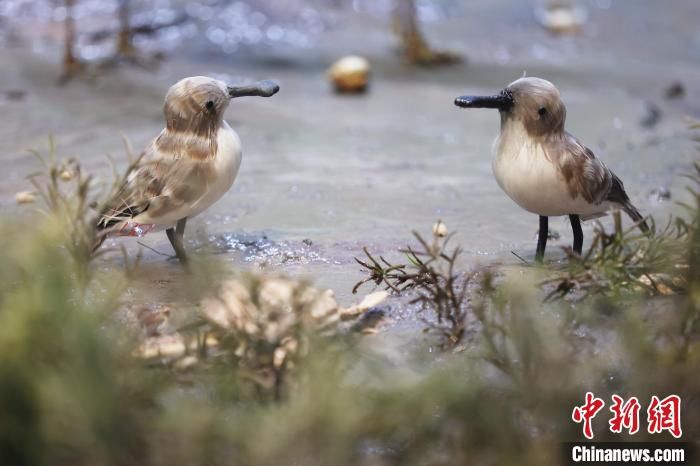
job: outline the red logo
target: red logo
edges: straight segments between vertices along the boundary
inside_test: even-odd
[[[636,397],[631,397],[626,403],[622,398],[617,395],[612,395],[613,404],[610,409],[614,416],[609,421],[610,431],[614,433],[621,433],[623,428],[627,429],[629,434],[634,434],[638,432],[639,428],[639,413],[641,405]]]
[[[584,405],[575,407],[572,413],[572,420],[577,423],[583,422],[583,432],[585,437],[589,439],[593,439],[592,420],[596,415],[604,406],[604,400],[597,398],[591,392],[587,392],[585,396],[586,401]]]
[[[680,408],[681,400],[679,396],[675,395],[670,395],[661,400],[656,396],[652,396],[651,402],[647,410],[648,422],[648,433],[660,433],[667,429],[675,438],[680,438],[682,434],[680,419]]]
[[[656,396],[652,396],[647,409],[647,430],[649,434],[655,434],[667,431],[676,438],[680,438],[682,434],[681,423],[681,398],[677,395],[670,395],[661,400]],[[608,422],[610,431],[614,433],[622,433],[624,429],[631,435],[636,434],[640,428],[639,416],[642,406],[636,397],[631,397],[626,401],[618,395],[612,395],[612,404],[609,409],[613,413]],[[574,407],[572,413],[572,420],[577,423],[582,424],[583,435],[588,439],[594,439],[592,420],[605,405],[603,400],[594,396],[593,392],[586,392],[584,405]]]

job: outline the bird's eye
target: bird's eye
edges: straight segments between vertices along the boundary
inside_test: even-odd
[[[538,113],[540,116],[544,116],[547,112],[547,109],[545,107],[541,107],[540,109],[539,107]]]
[[[205,106],[208,110],[212,110],[214,107],[214,102],[211,100],[210,100],[206,102]]]

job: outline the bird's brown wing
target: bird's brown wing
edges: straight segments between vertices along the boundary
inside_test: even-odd
[[[636,222],[641,230],[647,232],[649,228],[643,217],[630,200],[619,177],[605,166],[603,162],[596,158],[593,152],[574,137],[567,133],[564,138],[565,150],[559,152],[564,154],[559,161],[563,173],[569,184],[572,197],[582,195],[587,201],[597,205],[606,202],[614,203],[627,213],[632,220]]]
[[[596,158],[593,152],[573,136],[567,133],[560,144],[564,145],[556,152],[560,154],[558,162],[562,173],[567,183],[572,199],[581,196],[587,201],[596,205],[606,201],[614,183],[615,175],[607,168],[603,162]]]
[[[97,224],[98,230],[106,230],[147,212],[149,218],[153,219],[167,215],[195,202],[205,194],[207,186],[207,179],[210,169],[209,164],[181,157],[176,158],[159,153],[152,145],[144,154],[139,165],[118,190],[102,211]]]

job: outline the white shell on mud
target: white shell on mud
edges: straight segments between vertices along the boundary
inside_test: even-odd
[[[432,231],[434,236],[440,237],[444,237],[448,235],[448,230],[446,226],[443,222],[439,221],[433,226],[433,229]]]
[[[336,91],[346,93],[357,93],[365,91],[369,83],[370,71],[370,64],[368,60],[363,57],[357,56],[346,56],[335,62],[328,70],[328,76]]]
[[[33,192],[29,191],[21,191],[23,192],[18,192],[15,196],[15,201],[19,204],[26,204],[35,202],[36,196]]]
[[[571,2],[551,2],[551,5],[541,6],[535,9],[535,16],[540,25],[551,32],[558,33],[570,33],[579,31],[585,25],[587,18],[587,13],[584,8]]]

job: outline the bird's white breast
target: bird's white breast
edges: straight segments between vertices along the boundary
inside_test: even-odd
[[[591,204],[580,196],[572,198],[565,178],[552,158],[555,154],[548,155],[541,144],[529,136],[521,122],[509,120],[494,143],[494,156],[492,167],[496,180],[505,193],[523,209],[541,216],[557,216],[571,214],[590,216],[601,210],[601,206]]]
[[[188,216],[193,216],[198,214],[205,210],[222,197],[231,187],[236,177],[239,170],[242,158],[241,144],[238,134],[224,121],[222,127],[218,130],[217,139],[217,152],[215,157],[209,163],[213,163],[213,177],[208,183],[206,194],[195,203],[192,207],[192,211]]]

